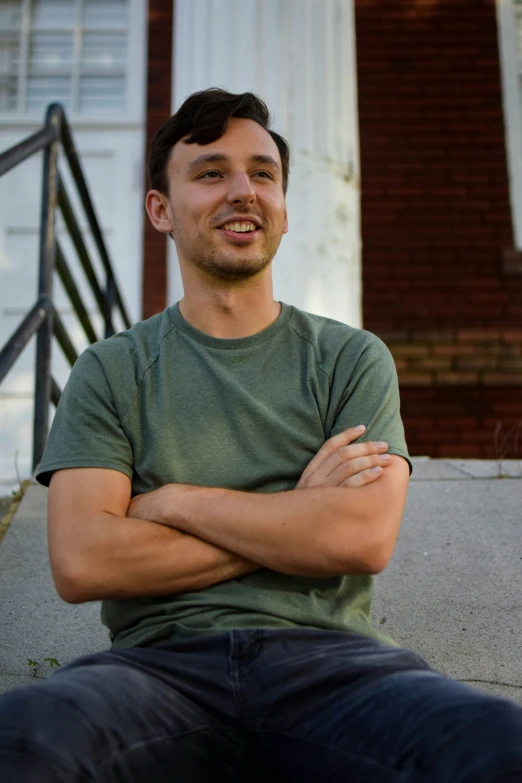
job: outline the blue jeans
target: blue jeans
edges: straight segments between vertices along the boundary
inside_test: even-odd
[[[412,651],[391,647],[351,633],[302,629],[235,631],[151,647],[107,651],[85,656],[58,670],[47,680],[10,691],[0,698],[0,780],[4,783],[142,783],[222,783],[307,783],[311,781],[337,783],[522,783],[522,709],[510,701],[479,692],[438,672]]]

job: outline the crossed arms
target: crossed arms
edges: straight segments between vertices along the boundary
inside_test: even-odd
[[[51,567],[59,595],[70,603],[113,598],[134,598],[199,590],[265,567],[284,573],[311,576],[330,576],[354,573],[377,573],[384,569],[392,556],[406,499],[409,472],[406,460],[394,455],[384,462],[387,446],[369,442],[349,445],[362,434],[350,429],[328,440],[309,464],[294,490],[269,494],[243,492],[213,487],[171,484],[131,500],[131,483],[127,476],[114,470],[88,468],[66,469],[54,473],[49,490],[48,536]],[[380,472],[370,470],[381,465]]]

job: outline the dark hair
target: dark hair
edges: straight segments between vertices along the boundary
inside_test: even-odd
[[[184,102],[177,111],[156,133],[151,144],[148,163],[150,186],[168,196],[167,164],[171,149],[182,138],[186,144],[197,143],[203,145],[208,144],[223,136],[232,117],[250,119],[256,122],[266,129],[278,147],[282,164],[283,191],[286,195],[289,170],[289,146],[282,136],[270,129],[270,115],[266,104],[258,97],[250,92],[235,95],[218,87],[192,93]]]

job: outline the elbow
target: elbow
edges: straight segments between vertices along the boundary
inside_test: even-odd
[[[352,542],[351,548],[345,548],[338,545],[336,551],[330,554],[321,576],[374,575],[384,569],[385,565],[381,553],[376,551],[369,551],[366,549],[359,549],[354,547]]]
[[[391,554],[382,547],[371,553],[371,555],[367,561],[367,569],[366,573],[376,575],[384,571],[391,559]]]
[[[375,548],[370,551],[358,552],[352,551],[345,556],[339,557],[339,551],[336,555],[335,560],[330,572],[331,574],[340,575],[376,575],[382,572],[386,567],[390,559],[387,553],[380,549]]]
[[[77,584],[62,578],[59,579],[55,578],[54,580],[57,593],[62,600],[70,604],[77,604],[82,603],[89,599],[85,597],[83,592]]]
[[[59,566],[51,561],[51,570],[56,590],[60,598],[67,603],[72,604],[79,604],[93,599],[89,596],[87,588],[84,582],[78,577],[78,572],[70,566],[66,567],[62,564]]]
[[[81,604],[94,599],[90,599],[82,593],[72,590],[67,590],[65,591],[58,591],[59,596],[64,601],[69,604]]]
[[[341,536],[337,536],[332,549],[330,550],[331,560],[334,564],[334,568],[338,574],[357,574],[376,575],[384,571],[390,561],[393,554],[395,543],[395,538],[375,534],[375,529],[365,521],[355,537],[352,530],[345,541],[340,541]],[[350,531],[350,526],[346,526],[346,531]],[[381,529],[387,529],[383,525]]]
[[[60,598],[67,603],[72,604],[79,604],[91,600],[87,594],[87,591],[76,581],[69,579],[53,577],[54,579],[56,590]]]
[[[385,570],[392,558],[396,542],[396,534],[387,538],[379,537],[378,541],[374,541],[367,551],[365,560],[368,569],[367,573],[376,575]]]
[[[372,537],[361,556],[361,573],[376,575],[385,570],[389,563],[392,557],[395,545],[395,536],[393,539],[380,537]]]

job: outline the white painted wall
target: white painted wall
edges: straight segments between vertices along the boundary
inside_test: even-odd
[[[217,85],[233,92],[252,91],[265,100],[273,116],[273,127],[288,140],[291,150],[290,177],[287,197],[290,227],[273,262],[274,297],[307,311],[333,318],[357,327],[361,325],[360,214],[359,161],[353,0],[177,0],[174,30],[173,83],[173,112],[194,91]],[[183,294],[174,244],[169,241],[169,303],[177,301]]]

